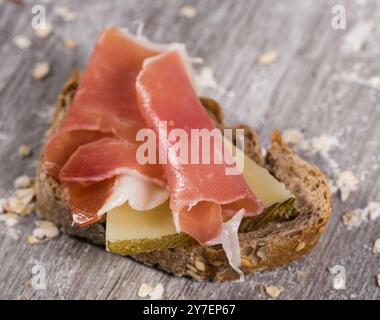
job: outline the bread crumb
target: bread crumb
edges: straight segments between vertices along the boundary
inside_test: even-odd
[[[376,76],[369,79],[369,81],[370,85],[374,88],[380,90],[380,76]]]
[[[365,209],[367,210],[370,220],[373,221],[377,220],[380,216],[380,203],[378,202],[370,202],[366,208]]]
[[[16,226],[18,223],[20,219],[18,215],[13,213],[7,213],[3,214],[0,214],[0,222],[2,222],[4,223],[6,227],[12,228]]]
[[[30,213],[31,213],[28,206],[31,204],[35,197],[35,191],[33,187],[27,187],[29,188],[18,189],[15,191],[13,193],[9,198],[5,200],[5,202],[3,206],[4,210],[9,213],[15,213],[21,215],[26,215]]]
[[[322,136],[312,138],[308,143],[305,148],[312,152],[314,154],[319,154],[325,158],[329,157],[329,153],[334,147],[338,147],[341,145],[336,137],[323,134]]]
[[[19,216],[13,213],[7,213],[3,214],[0,214],[0,222],[3,222],[5,226],[10,237],[16,240],[19,238],[19,232],[16,228],[16,226],[18,223],[20,218],[19,217]]]
[[[31,300],[31,298],[26,296],[21,296],[20,295],[19,300]]]
[[[195,17],[197,15],[197,11],[195,7],[191,5],[184,5],[180,10],[180,15],[190,19]]]
[[[151,299],[149,300],[158,300],[162,299],[164,291],[164,288],[162,284],[161,283],[157,284],[154,288],[148,284],[147,283],[143,283],[140,287],[137,294],[138,294],[138,296],[143,298],[148,297]]]
[[[269,286],[264,284],[264,288],[267,295],[274,299],[276,299],[281,293],[284,289],[285,288],[274,286]]]
[[[20,35],[18,35],[13,38],[13,41],[16,46],[21,49],[24,50],[30,47],[31,43],[31,40],[26,36],[22,34]]]
[[[296,270],[296,275],[299,277],[305,277],[305,272],[301,270],[296,269],[298,270]]]
[[[340,197],[342,202],[345,202],[348,198],[350,193],[357,190],[359,182],[358,178],[354,175],[352,171],[347,170],[340,173],[336,181],[336,186],[340,193]]]
[[[304,136],[302,132],[300,130],[296,129],[285,129],[282,134],[282,136],[286,143],[291,144],[289,145],[298,146],[303,140],[304,142]]]
[[[331,268],[329,268],[329,272],[335,275],[332,280],[332,287],[336,290],[345,290],[346,288],[346,271],[344,266],[340,265],[336,265]]]
[[[200,71],[200,72],[194,74],[194,79],[195,83],[199,89],[210,88],[215,90],[222,94],[226,94],[227,90],[223,87],[219,85],[214,75],[214,72],[212,68],[208,67],[203,67]]]
[[[22,175],[15,179],[14,183],[14,187],[17,189],[26,188],[30,187],[32,185],[32,181],[33,181],[30,177],[26,175]]]
[[[278,53],[275,51],[268,51],[266,52],[261,54],[257,59],[257,64],[260,65],[265,65],[270,64],[276,61],[278,57]]]
[[[299,243],[295,249],[296,252],[298,252],[302,250],[306,247],[306,243],[302,241],[302,242]]]
[[[37,80],[42,80],[48,76],[50,72],[50,64],[47,62],[39,62],[41,63],[37,63],[33,71],[33,77]]]
[[[59,234],[59,230],[56,225],[49,221],[41,220],[36,220],[35,223],[37,228],[34,229],[31,235],[28,236],[28,243],[30,244],[34,244],[38,243],[43,240],[49,240],[58,236]]]
[[[344,213],[342,217],[342,221],[344,225],[348,227],[349,230],[357,227],[360,226],[363,221],[362,211],[358,211],[361,209],[357,209],[352,211]]]
[[[5,211],[4,206],[6,202],[6,199],[0,198],[0,214],[4,213]]]
[[[359,226],[363,223],[368,221],[368,219],[372,221],[373,221],[377,220],[380,216],[380,203],[378,202],[370,202],[367,206],[367,207],[360,209],[355,209],[345,213],[342,217],[343,224],[350,230],[351,230]]]
[[[378,239],[376,239],[373,246],[373,253],[376,254],[380,253],[380,238]]]
[[[42,39],[42,40],[47,38],[52,32],[53,31],[53,27],[50,23],[46,23],[40,27],[35,29],[34,33],[37,38]]]
[[[74,11],[67,7],[63,6],[59,6],[54,8],[53,13],[57,16],[58,16],[63,20],[66,22],[69,22],[74,20],[77,18],[77,14]]]
[[[35,235],[29,234],[27,240],[28,244],[32,245],[37,244],[41,242],[41,240],[34,236]]]
[[[18,153],[20,157],[24,158],[28,157],[32,155],[32,151],[30,147],[29,146],[25,144],[21,144],[18,149]]]
[[[64,42],[65,47],[72,49],[76,47],[77,45],[77,43],[71,38],[66,38],[65,37]]]

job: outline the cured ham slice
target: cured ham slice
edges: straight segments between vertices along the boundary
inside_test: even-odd
[[[125,173],[134,174],[134,178],[142,179],[143,183],[138,184],[140,192],[154,189],[151,184],[163,185],[163,172],[160,166],[139,165],[134,158],[136,154],[136,132],[145,126],[137,105],[135,81],[145,59],[161,53],[165,47],[155,45],[142,38],[135,37],[114,27],[104,29],[97,42],[88,64],[82,76],[74,98],[60,129],[48,141],[43,151],[42,164],[48,174],[60,180],[66,191],[75,223],[84,225],[97,221],[102,213],[113,203],[120,203],[120,199],[129,200],[139,208],[145,208],[164,200],[166,191],[161,187],[158,198],[151,191],[152,198],[147,200],[130,188],[125,191],[130,194],[122,194],[121,187],[126,185]]]
[[[112,138],[105,138],[80,146],[72,155],[61,170],[59,177],[61,181],[73,181],[82,182],[101,181],[115,176],[127,174],[141,177],[141,180],[148,176],[150,181],[165,187],[165,181],[161,165],[156,164],[144,165],[139,164],[136,160],[137,145],[124,140],[120,140]]]
[[[159,137],[159,143],[168,153],[168,163],[163,165],[170,193],[170,205],[174,215],[177,231],[184,231],[203,244],[221,243],[233,243],[237,241],[227,241],[222,237],[223,221],[233,216],[242,208],[245,216],[252,216],[261,213],[263,209],[262,203],[253,193],[245,181],[241,174],[228,175],[226,170],[232,157],[227,150],[223,150],[223,139],[221,133],[217,130],[199,101],[186,71],[180,54],[176,51],[170,51],[145,61],[142,72],[138,76],[136,85],[141,113],[147,124],[155,130]],[[210,155],[224,155],[221,163],[212,162],[208,164],[183,163],[178,152],[178,140],[168,140],[162,130],[162,121],[166,121],[171,127],[167,130],[180,129],[187,133],[187,137],[191,137],[193,129],[207,130],[215,134],[215,142],[210,144]],[[192,152],[202,153],[199,144],[196,151],[192,145]]]
[[[88,64],[82,76],[73,101],[59,131],[48,140],[43,153],[43,164],[48,173],[57,178],[60,170],[71,155],[80,145],[94,141],[105,136],[112,136],[133,142],[135,141],[136,132],[145,125],[137,107],[135,84],[136,77],[142,66],[144,60],[161,52],[153,49],[138,42],[138,40],[114,27],[105,29],[98,40]]]

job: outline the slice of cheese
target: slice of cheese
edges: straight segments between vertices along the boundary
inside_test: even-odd
[[[159,238],[165,235],[175,233],[176,231],[172,218],[171,211],[169,207],[169,201],[151,210],[142,212],[132,209],[127,203],[113,210],[107,214],[106,237],[107,241],[115,242],[121,240],[138,239],[142,239],[146,238],[151,239]]]
[[[286,189],[285,185],[276,179],[264,168],[260,166],[239,149],[234,146],[231,142],[225,139],[225,146],[234,154],[234,158],[238,167],[247,183],[256,196],[263,202],[265,209],[276,203],[281,203],[292,197],[291,192]]]
[[[171,235],[175,235],[176,230],[173,221],[168,200],[166,203],[158,207],[148,211],[139,211],[132,209],[127,203],[107,213],[106,239],[107,247],[109,251],[121,254],[133,254],[138,247],[141,253],[145,246],[153,250],[166,246],[170,246],[170,239],[166,236]],[[244,178],[252,190],[263,202],[265,207],[268,208],[275,204],[282,203],[292,197],[291,193],[265,169],[258,165],[238,149],[235,150],[240,154],[236,157],[244,160],[244,169],[242,166],[243,161],[237,161],[238,167],[242,169]],[[166,240],[162,240],[164,236]]]

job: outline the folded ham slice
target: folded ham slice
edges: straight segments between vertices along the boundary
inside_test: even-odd
[[[143,45],[131,36],[114,27],[110,27],[104,30],[98,40],[85,70],[80,80],[79,86],[65,118],[58,132],[48,140],[43,153],[43,164],[48,173],[57,178],[60,170],[71,155],[80,145],[94,141],[106,136],[112,136],[135,143],[136,132],[145,126],[137,107],[135,84],[136,77],[140,70],[145,59],[161,52]]]
[[[241,174],[229,175],[227,168],[230,163],[230,155],[227,150],[214,150],[223,146],[223,140],[220,132],[218,131],[199,101],[185,68],[179,51],[171,51],[146,60],[142,70],[137,79],[136,86],[141,114],[148,125],[154,129],[159,137],[159,142],[162,148],[167,149],[168,163],[163,165],[170,193],[170,205],[174,215],[178,231],[184,231],[203,244],[215,244],[217,239],[221,239],[223,227],[223,221],[233,216],[243,208],[244,216],[252,216],[261,213],[263,209],[262,203],[253,193],[245,181]],[[215,143],[211,144],[210,154],[223,154],[222,162],[218,164],[212,161],[208,164],[184,164],[178,152],[178,140],[170,141],[162,131],[162,121],[166,121],[169,125],[168,132],[173,129],[183,129],[190,138],[192,129],[200,129],[218,132],[215,136],[221,144]],[[197,151],[202,155],[202,149],[192,151]]]
[[[85,225],[96,221],[100,218],[99,213],[104,213],[103,207],[115,190],[115,185],[124,185],[117,182],[116,175],[133,173],[148,181],[163,185],[163,172],[160,166],[139,165],[135,159],[136,139],[136,132],[145,126],[137,105],[137,99],[135,87],[135,81],[145,59],[156,55],[162,52],[164,47],[156,46],[141,38],[137,38],[114,27],[104,29],[97,42],[88,64],[80,80],[79,86],[65,118],[59,130],[47,142],[43,151],[42,165],[49,174],[61,181],[66,191],[75,222],[80,225]]]

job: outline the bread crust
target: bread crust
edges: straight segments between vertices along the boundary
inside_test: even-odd
[[[290,215],[288,220],[271,222],[257,230],[239,234],[242,259],[241,268],[245,274],[277,267],[288,263],[308,253],[317,243],[331,214],[332,208],[331,195],[326,178],[319,169],[303,160],[292,151],[283,140],[279,131],[275,130],[272,135],[272,143],[267,152],[264,160],[261,155],[261,149],[258,136],[254,130],[245,125],[240,125],[234,128],[244,128],[246,137],[245,142],[245,151],[256,162],[265,167],[295,195],[297,215]],[[226,281],[238,279],[239,275],[231,268],[221,246],[205,247],[195,243],[185,246],[149,252],[136,255],[131,257],[140,262],[166,271],[176,276],[186,275],[198,280]],[[86,239],[93,243],[105,246],[105,222],[101,221],[83,228],[73,226],[71,215],[64,192],[59,182],[46,174],[39,164],[36,175],[37,201],[37,212],[40,217],[51,221],[61,228],[63,233]],[[62,93],[58,96],[56,108],[49,131],[49,135],[58,129],[64,117],[77,88],[79,77],[79,72],[74,72],[66,83]],[[224,127],[222,111],[217,103],[201,98],[206,109],[220,128]]]

